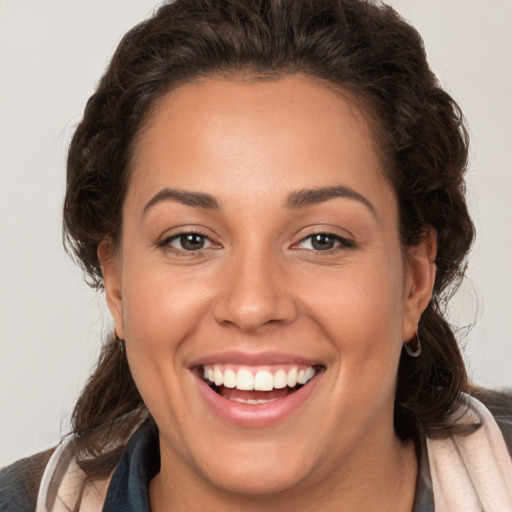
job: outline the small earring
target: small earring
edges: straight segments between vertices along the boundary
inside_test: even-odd
[[[420,356],[422,352],[422,346],[421,341],[417,332],[416,333],[416,348],[414,351],[411,347],[411,340],[408,342],[404,342],[403,345],[405,350],[410,357],[416,358]]]
[[[119,337],[116,330],[114,328],[115,339],[122,353],[125,349],[125,345],[124,340]]]

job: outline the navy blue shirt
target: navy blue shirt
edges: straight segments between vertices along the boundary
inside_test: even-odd
[[[142,424],[128,442],[121,458],[112,476],[103,508],[103,512],[150,512],[149,491],[149,484],[152,478],[160,471],[160,458],[158,432],[153,422],[148,420]]]

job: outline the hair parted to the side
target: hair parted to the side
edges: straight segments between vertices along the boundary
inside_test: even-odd
[[[156,101],[173,88],[201,76],[224,76],[243,72],[255,80],[301,72],[349,94],[366,111],[382,153],[384,172],[395,190],[399,206],[401,239],[404,249],[419,242],[430,227],[437,233],[437,271],[433,297],[418,326],[424,354],[414,360],[403,353],[399,368],[395,410],[395,429],[402,439],[415,437],[419,424],[431,435],[449,426],[449,418],[468,385],[463,361],[453,332],[443,315],[443,305],[465,272],[464,260],[475,235],[465,202],[463,181],[467,158],[467,135],[459,107],[441,87],[427,64],[421,36],[389,7],[362,0],[179,0],[161,6],[152,17],[133,28],[121,42],[95,93],[89,100],[69,149],[64,217],[65,242],[69,252],[73,253],[94,286],[102,287],[101,270],[97,254],[98,244],[107,237],[117,244],[121,235],[121,211],[130,176],[130,163],[136,149],[137,136]],[[129,410],[145,410],[131,377],[125,354],[116,340],[107,341],[97,368],[85,388],[74,411],[73,424],[78,455],[86,457],[100,453],[111,437],[122,437],[139,416],[125,416]],[[108,473],[116,462],[114,456],[86,469],[93,477]]]

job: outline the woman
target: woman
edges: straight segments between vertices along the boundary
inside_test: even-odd
[[[4,502],[6,511],[30,507],[31,496],[19,496],[23,486],[39,487],[37,510],[435,510],[511,510],[512,464],[496,421],[479,401],[470,397],[464,366],[453,334],[442,313],[442,302],[461,277],[474,231],[463,196],[468,140],[457,105],[438,85],[427,64],[419,35],[390,9],[354,0],[293,1],[189,0],[168,4],[125,36],[87,108],[70,146],[64,219],[67,244],[94,283],[104,289],[116,329],[74,411],[74,432],[57,450],[5,471],[2,477],[14,495]]]

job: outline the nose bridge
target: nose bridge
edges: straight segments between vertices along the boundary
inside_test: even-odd
[[[215,314],[217,321],[236,325],[244,331],[254,331],[269,323],[288,323],[296,317],[296,306],[292,295],[285,284],[285,279],[282,261],[274,248],[270,247],[252,247],[247,245],[233,251],[225,271],[230,277],[224,276],[226,285],[217,301],[215,308]]]

